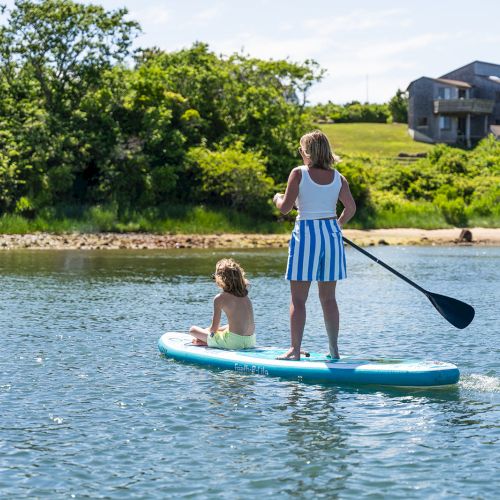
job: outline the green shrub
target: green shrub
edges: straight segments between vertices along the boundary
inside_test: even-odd
[[[432,203],[427,201],[409,201],[400,194],[374,190],[371,194],[375,214],[369,227],[380,228],[415,227],[430,229],[440,228],[448,225],[440,209]]]
[[[480,141],[474,150],[470,157],[471,165],[475,167],[482,175],[487,174],[500,175],[500,141],[495,139],[491,133],[488,137]]]
[[[481,178],[481,182],[475,189],[470,203],[467,208],[467,212],[471,217],[474,213],[481,216],[500,215],[500,176],[498,177]]]
[[[439,160],[434,164],[440,172],[447,174],[463,174],[467,172],[467,167],[469,159],[468,156],[469,156],[467,152],[457,149],[453,149],[447,146],[446,152],[439,157]]]
[[[13,161],[13,155],[6,154],[2,151],[0,151],[0,213],[4,211],[10,210],[16,206],[16,199],[18,194],[19,188],[24,182],[21,178],[21,170],[15,161]]]
[[[274,184],[273,180],[266,175],[266,169],[264,160],[260,154],[249,152],[243,152],[241,144],[237,144],[222,151],[211,151],[203,147],[191,148],[187,155],[188,168],[195,178],[199,179],[199,192],[193,196],[200,201],[229,206],[233,208],[256,214],[270,213],[271,207],[270,203]]]
[[[365,221],[369,220],[373,215],[373,207],[370,194],[370,181],[368,171],[365,166],[365,161],[362,159],[346,158],[338,165],[338,169],[347,180],[349,184],[350,190],[356,202],[357,208],[356,218]]]
[[[445,219],[449,224],[460,227],[462,226],[466,226],[468,221],[465,209],[466,207],[464,200],[461,198],[448,199],[447,195],[441,194],[436,196],[435,201],[436,204],[440,209]]]

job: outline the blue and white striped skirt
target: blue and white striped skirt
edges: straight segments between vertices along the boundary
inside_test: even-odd
[[[286,280],[309,281],[335,281],[346,278],[346,262],[341,230],[336,219],[319,219],[315,220],[297,220],[291,235],[286,276]]]

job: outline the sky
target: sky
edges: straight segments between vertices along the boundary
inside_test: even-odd
[[[110,10],[125,6],[129,11],[129,17],[139,22],[143,31],[135,43],[136,47],[157,47],[169,51],[190,47],[196,40],[208,43],[211,50],[219,54],[228,55],[237,52],[264,59],[288,59],[297,63],[314,58],[327,73],[321,82],[312,87],[308,96],[311,103],[326,102],[344,103],[354,100],[373,102],[386,102],[395,94],[398,88],[405,89],[411,81],[422,76],[436,77],[476,60],[500,64],[500,0],[416,0],[410,1],[398,0],[303,0],[210,0],[103,0],[96,2]],[[5,2],[10,8],[12,1]]]

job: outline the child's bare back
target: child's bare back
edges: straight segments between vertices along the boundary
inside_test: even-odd
[[[255,327],[252,303],[251,302],[248,296],[242,297],[237,297],[227,292],[222,292],[216,297],[214,301],[220,301],[220,306],[223,312],[226,314],[228,322],[228,330],[238,335],[247,336],[253,335],[255,331]]]

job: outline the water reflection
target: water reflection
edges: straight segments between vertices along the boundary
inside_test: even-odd
[[[317,389],[297,383],[289,385],[287,398],[274,408],[285,417],[279,424],[287,429],[286,442],[279,443],[282,448],[290,474],[296,479],[293,489],[284,489],[283,493],[300,496],[323,495],[334,497],[345,489],[345,483],[352,474],[351,463],[347,458],[356,452],[348,445],[349,434],[345,432],[348,427],[343,421],[346,417],[337,410],[338,401],[337,394],[339,389]]]

